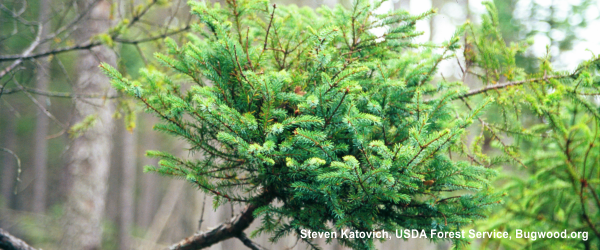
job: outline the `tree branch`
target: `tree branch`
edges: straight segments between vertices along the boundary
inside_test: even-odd
[[[244,244],[244,245],[253,250],[259,250],[264,249],[264,248],[252,241],[242,232],[241,234],[236,237]]]
[[[205,248],[222,241],[235,237],[240,239],[244,238],[243,232],[254,220],[253,212],[260,206],[270,203],[274,198],[267,198],[266,202],[262,202],[250,204],[245,207],[240,214],[233,218],[228,222],[223,223],[208,232],[202,233],[198,233],[183,240],[175,244],[170,247],[171,250],[193,250]],[[258,198],[264,200],[265,193]],[[248,246],[244,240],[241,241],[247,246]]]
[[[37,250],[37,249],[30,246],[22,240],[13,236],[7,232],[0,228],[0,249],[9,250]]]
[[[535,82],[545,80],[570,77],[573,75],[558,75],[556,76],[546,76],[542,78],[537,78],[520,81],[508,82],[500,84],[492,85],[480,89],[472,90],[465,94],[454,97],[453,99],[460,99],[471,96],[476,95],[487,92],[491,90],[501,89],[506,88],[512,86],[518,86],[527,83]]]
[[[125,44],[132,44],[136,45],[142,43],[150,42],[153,41],[173,35],[190,30],[192,25],[188,25],[184,27],[173,31],[164,33],[159,35],[141,39],[137,40],[131,40],[119,38],[115,38],[114,41],[117,42]]]
[[[264,52],[267,48],[268,39],[269,33],[272,23],[274,15],[274,12],[276,8],[276,4],[273,4],[273,9],[270,20],[269,24],[267,28],[266,33],[264,44],[263,50]]]
[[[78,50],[85,50],[90,49],[94,47],[102,45],[102,42],[93,42],[89,41],[84,43],[55,49],[47,51],[34,54],[26,53],[19,54],[13,55],[0,56],[0,62],[5,61],[33,59],[47,56],[54,55],[66,52]],[[178,30],[152,37],[135,40],[131,40],[116,38],[112,38],[116,42],[127,44],[136,44],[148,42],[163,38],[167,36],[173,35],[189,30],[191,26],[187,26]],[[0,75],[0,77],[4,75],[4,70]]]
[[[118,98],[119,95],[95,94],[78,94],[62,92],[44,91],[37,89],[21,85],[21,87],[17,88],[7,89],[2,91],[2,87],[0,85],[0,90],[4,95],[13,94],[21,92],[26,92],[38,95],[50,97],[65,98],[78,98],[101,99],[111,99]]]
[[[23,53],[18,55],[19,57],[18,57],[12,60],[15,60],[12,64],[0,72],[0,78],[7,74],[20,64],[24,59],[24,57],[28,57],[35,48],[40,44],[42,33],[43,26],[40,24],[38,27],[38,33],[35,39],[31,44]],[[2,61],[1,58],[0,61]]]

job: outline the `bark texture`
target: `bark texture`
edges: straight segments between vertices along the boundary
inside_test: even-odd
[[[61,249],[88,250],[100,249],[102,233],[102,227],[101,223],[105,207],[111,147],[111,135],[113,127],[112,115],[114,111],[113,105],[109,101],[101,99],[75,99],[75,118],[77,122],[89,116],[95,117],[93,124],[80,136],[75,139],[70,148],[69,171],[71,171],[72,185],[69,189],[66,207],[64,234],[61,244]],[[73,91],[78,94],[101,93],[111,93],[109,79],[97,68],[101,61],[114,65],[116,64],[116,54],[104,45],[80,53],[78,60],[78,75],[76,84]],[[88,40],[94,35],[107,31],[110,26],[110,2],[103,0],[94,6],[89,15],[80,27],[78,37],[83,41]],[[85,10],[94,0],[79,0],[79,6]]]
[[[222,224],[207,232],[193,235],[170,247],[173,250],[192,250],[201,249],[234,237],[243,237],[243,231],[254,221],[253,211],[260,206],[251,204],[244,208],[242,212],[237,216],[233,218],[228,222]]]
[[[20,239],[13,236],[7,232],[0,228],[0,249],[7,250],[37,250],[37,249],[30,246],[26,243]]]

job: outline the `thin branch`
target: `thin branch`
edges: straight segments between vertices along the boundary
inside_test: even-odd
[[[152,2],[151,2],[147,5],[145,7],[138,15],[133,16],[132,20],[131,21],[128,25],[127,28],[130,28],[144,16],[151,7],[157,3],[157,0],[152,0]],[[113,38],[115,38],[114,36]]]
[[[350,90],[346,89],[343,96],[342,97],[336,108],[333,111],[331,115],[326,120],[324,125],[324,129],[330,123],[333,118],[333,117],[343,102],[346,96],[349,92],[349,91]]]
[[[33,54],[27,54],[23,53],[23,54],[12,55],[0,56],[0,62],[3,61],[20,60],[33,59],[62,53],[77,50],[85,50],[90,49],[97,46],[102,45],[100,42],[86,42],[86,43],[60,48],[44,52]]]
[[[40,104],[38,100],[32,96],[29,92],[24,92],[31,100],[32,102],[38,106],[41,111],[58,124],[63,128],[66,128],[67,126],[61,122],[53,115],[41,104]],[[14,82],[19,88],[24,89],[24,87],[16,81],[16,79],[15,78]]]
[[[268,38],[270,29],[271,28],[274,16],[274,12],[276,8],[276,4],[273,4],[273,11],[272,11],[270,20],[269,24],[267,28],[264,44],[263,51],[267,49]]]
[[[77,50],[86,50],[102,45],[102,42],[93,42],[89,41],[84,43],[66,47],[56,49],[38,53],[34,54],[27,53],[17,54],[12,55],[0,56],[0,62],[5,61],[10,61],[15,60],[20,61],[28,59],[32,59],[54,55]],[[149,42],[153,41],[186,31],[190,29],[190,25],[183,28],[169,33],[147,38],[136,40],[131,40],[114,38],[112,39],[116,42],[127,44],[136,44]],[[0,78],[7,73],[4,69],[0,74]],[[38,44],[35,44],[36,48],[39,43],[39,37],[37,40]]]
[[[33,50],[40,44],[42,33],[43,28],[42,24],[39,24],[38,29],[38,33],[35,39],[31,44],[22,54],[18,55],[20,57],[11,60],[16,60],[9,66],[1,71],[0,72],[0,78],[1,78],[7,74],[20,64],[21,64],[24,59],[30,55]],[[0,57],[0,61],[2,61],[2,57]]]
[[[114,39],[115,42],[117,42],[125,44],[136,44],[149,42],[168,37],[169,36],[174,35],[187,31],[191,29],[191,25],[188,25],[184,27],[173,31],[164,33],[160,35],[155,36],[137,40],[132,40],[117,38]]]
[[[247,237],[245,233],[242,232],[241,234],[236,237],[237,238],[241,241],[244,245],[253,250],[258,250],[265,249],[265,248],[252,241]]]
[[[17,183],[21,182],[20,176],[22,171],[21,165],[21,161],[17,154],[12,151],[11,150],[6,148],[0,147],[0,151],[4,151],[10,154],[16,159],[17,163],[17,179],[16,177]],[[15,196],[16,194],[17,189],[15,186]],[[0,233],[1,235],[1,230]]]
[[[584,190],[583,182],[579,193],[581,203],[582,211],[582,216],[585,221],[592,230],[597,237],[600,238],[600,233],[590,219],[587,213],[585,204],[586,204],[585,200],[583,196],[583,188]]]
[[[199,220],[198,231],[200,231],[202,227],[202,224],[204,220],[203,217],[204,219],[204,214],[206,202],[206,198],[207,196],[206,194],[202,195],[204,196],[203,200],[202,207],[201,215]]]
[[[0,249],[11,250],[37,250],[37,249],[30,246],[27,243],[20,239],[12,235],[0,228]]]
[[[108,96],[104,94],[77,94],[62,92],[43,91],[25,86],[22,86],[22,88],[15,88],[4,90],[3,94],[6,95],[11,94],[15,94],[21,92],[28,92],[32,94],[40,95],[49,97],[66,98],[81,98],[104,99],[113,99],[119,96]],[[0,91],[2,90],[0,87]]]
[[[89,13],[100,1],[101,0],[94,0],[87,8],[68,24],[63,26],[62,26],[54,32],[41,40],[41,43],[44,43],[56,37],[66,30],[70,29],[80,22],[79,21]],[[46,20],[41,20],[44,21],[48,21]]]
[[[475,90],[472,90],[465,94],[454,97],[453,99],[460,99],[471,96],[476,95],[487,92],[491,90],[494,90],[506,88],[512,86],[517,86],[522,85],[526,83],[538,82],[539,81],[552,79],[556,79],[570,77],[573,75],[558,75],[556,76],[546,76],[541,78],[537,78],[519,81],[507,82],[502,84],[498,84],[487,86],[487,87]]]
[[[27,92],[33,94],[45,96],[49,97],[66,98],[77,98],[100,99],[114,99],[119,97],[119,95],[95,94],[79,94],[62,92],[44,91],[37,89],[21,85],[21,87],[10,89],[4,90],[3,93],[4,95],[13,94],[21,92]]]

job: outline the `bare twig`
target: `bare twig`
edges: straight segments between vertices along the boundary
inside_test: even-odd
[[[47,51],[34,54],[31,54],[31,51],[28,53],[15,54],[11,55],[0,56],[0,62],[5,61],[11,61],[13,60],[20,61],[28,59],[32,59],[54,55],[77,50],[86,50],[102,45],[102,42],[95,42],[89,41],[84,43],[55,49]],[[153,41],[183,32],[189,30],[191,26],[186,26],[186,27],[167,33],[162,34],[157,36],[150,37],[137,40],[132,40],[122,39],[115,37],[112,39],[116,42],[127,44],[136,44],[149,42]],[[4,70],[0,73],[0,77],[6,74]],[[36,48],[40,41],[38,36],[37,43],[35,44]],[[7,69],[11,69],[10,65]],[[30,50],[36,49],[34,47]]]
[[[98,3],[102,0],[94,0],[87,8],[68,24],[62,26],[54,32],[41,40],[41,43],[44,43],[56,37],[65,31],[72,28],[95,7],[97,3]],[[41,21],[45,21],[47,20],[43,20]]]
[[[16,159],[17,163],[17,179],[16,177],[17,183],[21,182],[20,175],[22,171],[21,166],[21,161],[17,154],[12,151],[11,150],[6,148],[0,147],[0,151],[4,151],[10,154]],[[15,186],[15,195],[16,193],[17,189]],[[1,235],[1,230],[0,232],[0,237]]]
[[[276,8],[276,4],[273,4],[273,11],[272,11],[269,24],[267,28],[264,44],[263,51],[267,49],[268,38],[270,29],[271,28],[274,16],[274,12]]]
[[[25,51],[19,55],[20,57],[15,58],[13,63],[9,66],[1,71],[0,72],[0,78],[1,78],[7,74],[20,64],[21,64],[24,59],[29,56],[34,49],[40,44],[43,27],[40,23],[38,26],[38,33],[35,39]],[[0,57],[0,61],[2,61],[2,57]]]
[[[191,25],[188,25],[184,27],[170,32],[166,32],[160,35],[155,36],[141,39],[137,40],[131,40],[119,38],[115,38],[114,41],[117,42],[125,44],[137,44],[144,43],[157,40],[159,39],[166,38],[166,37],[187,31],[191,29]]]
[[[32,96],[29,92],[24,92],[32,101],[35,104],[39,107],[41,111],[58,124],[63,128],[63,129],[67,127],[66,125],[61,122],[53,115],[41,104],[40,104],[38,100]],[[15,80],[14,81],[14,82],[19,88],[24,89],[24,87]]]
[[[200,231],[202,226],[203,221],[206,202],[206,198],[207,196],[206,194],[202,195],[204,196],[203,200],[202,207],[201,215],[199,220],[198,231]]]
[[[45,96],[49,97],[66,98],[77,98],[100,99],[112,99],[120,97],[117,95],[95,94],[79,94],[62,92],[44,91],[38,89],[32,88],[25,86],[19,86],[21,87],[10,89],[4,90],[3,93],[4,95],[13,94],[21,92],[27,92],[33,94]]]
[[[13,55],[0,56],[0,61],[22,60],[38,58],[62,53],[71,51],[80,50],[85,50],[101,45],[101,42],[89,42],[89,41],[84,43],[66,47],[56,49],[44,52],[33,54],[24,54],[26,53]]]

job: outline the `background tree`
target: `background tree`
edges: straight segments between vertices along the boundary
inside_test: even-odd
[[[47,196],[46,192],[47,188],[47,140],[49,124],[49,119],[47,115],[40,111],[36,119],[35,135],[33,145],[35,145],[33,167],[35,170],[35,176],[33,200],[33,211],[39,213],[44,213],[46,206]],[[50,78],[50,65],[48,60],[40,60],[36,78],[36,88],[42,91],[47,91]],[[40,2],[39,11],[39,22],[43,24],[41,33],[41,37],[47,37],[51,29],[49,20],[50,4],[50,0],[45,0]],[[46,97],[41,96],[38,100],[46,109],[50,102]],[[38,51],[46,51],[50,48],[46,42],[38,47]]]
[[[103,99],[87,100],[75,100],[75,121],[87,126],[86,130],[74,140],[69,153],[69,171],[71,171],[72,183],[67,199],[65,217],[65,229],[62,246],[65,249],[97,249],[101,247],[102,231],[101,221],[104,213],[111,148],[111,135],[113,127],[112,115],[114,111],[113,102],[107,102]],[[74,88],[74,93],[80,94],[106,93],[113,96],[110,86],[106,84],[106,79],[96,67],[100,62],[116,65],[116,54],[106,46],[99,46],[86,51],[81,52],[77,59],[79,73]],[[82,10],[89,9],[90,14],[82,21],[85,28],[79,30],[78,38],[82,41],[90,40],[93,35],[105,33],[111,27],[110,12],[110,3],[106,1],[95,2],[91,1],[80,1]]]
[[[3,25],[1,35],[0,75],[1,83],[2,112],[7,114],[0,124],[7,143],[2,145],[3,152],[15,152],[3,158],[3,195],[1,224],[20,235],[26,234],[37,245],[44,246],[42,242],[54,247],[61,238],[62,232],[55,234],[40,232],[34,228],[49,227],[61,212],[63,199],[67,199],[67,193],[79,193],[68,198],[70,205],[64,206],[73,209],[75,204],[85,204],[82,209],[86,210],[91,200],[95,204],[93,213],[66,213],[80,218],[66,218],[68,226],[89,229],[93,239],[81,237],[84,230],[71,230],[63,241],[74,245],[78,239],[99,249],[102,237],[104,202],[106,195],[112,136],[110,129],[115,112],[114,108],[104,109],[103,106],[114,106],[115,95],[109,93],[110,87],[105,77],[99,73],[97,66],[101,61],[107,59],[116,65],[114,50],[120,53],[132,51],[141,62],[155,46],[152,42],[170,35],[177,35],[188,29],[185,23],[173,23],[174,19],[189,17],[184,10],[182,15],[178,14],[181,8],[186,8],[176,2],[161,11],[152,11],[158,6],[169,5],[164,1],[153,1],[134,6],[135,2],[77,1],[44,0],[39,2],[5,1],[0,6],[2,23],[12,25]],[[15,230],[13,221],[26,221],[28,217],[8,208],[33,210],[36,214],[31,227],[19,226],[21,230]],[[29,114],[38,114],[35,137],[23,136],[29,133],[23,125],[34,121]],[[14,186],[19,171],[15,159],[23,160],[24,182],[20,188]],[[133,110],[123,109],[117,111],[125,116],[130,130],[134,127]],[[151,24],[143,18],[157,15],[165,16],[168,22],[158,25]],[[70,148],[71,168],[75,174],[60,166],[65,164],[65,147]],[[75,188],[66,184],[61,192],[45,192],[49,185],[55,187],[59,183],[72,183]],[[72,51],[81,51],[89,56],[76,60],[87,63],[74,64]],[[50,206],[55,206],[48,216],[44,216],[46,193],[49,195]],[[29,138],[35,150],[26,150],[28,144],[16,139]],[[134,193],[135,186],[123,184],[124,193]],[[48,185],[45,173],[46,166],[53,166]],[[159,28],[151,32],[138,33],[152,26]],[[127,230],[120,241],[125,241],[131,232]],[[27,71],[37,72],[37,78],[31,78]],[[31,197],[27,188],[31,183],[34,188]],[[84,175],[87,170],[97,174]],[[136,173],[136,168],[129,163],[131,169]],[[71,105],[70,98],[75,102],[75,107]],[[94,221],[92,227],[86,221]],[[51,147],[46,147],[46,142],[51,143]],[[123,204],[130,209],[132,205]]]

